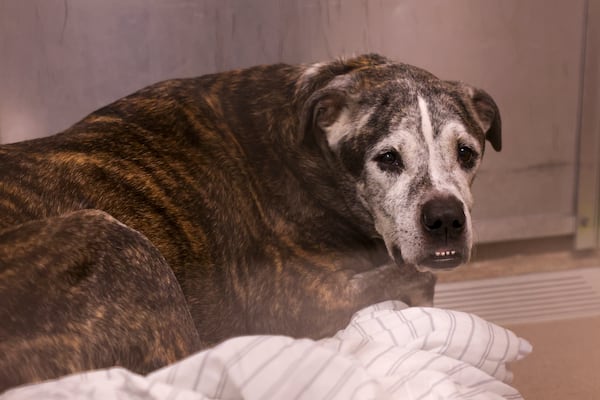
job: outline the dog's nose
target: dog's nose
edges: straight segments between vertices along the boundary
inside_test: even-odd
[[[424,203],[422,209],[421,222],[426,232],[430,234],[444,236],[448,238],[458,237],[464,231],[466,219],[462,203],[455,196],[438,196]]]

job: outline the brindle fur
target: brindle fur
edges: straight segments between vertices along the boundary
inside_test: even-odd
[[[355,189],[347,176],[360,174],[361,156],[373,135],[346,145],[342,162],[331,157],[311,118],[323,118],[311,96],[338,75],[352,74],[356,91],[373,91],[380,98],[394,94],[385,92],[385,81],[399,78],[464,98],[459,86],[440,81],[423,70],[401,64],[392,64],[382,56],[371,55],[333,62],[307,78],[305,66],[271,65],[155,84],[98,110],[59,135],[0,147],[0,389],[82,370],[120,365],[143,374],[234,335],[270,333],[320,338],[342,328],[354,312],[366,305],[395,297],[412,305],[432,303],[434,275],[417,272],[412,265],[393,265],[367,211],[356,200]],[[474,125],[472,104],[463,106],[464,123]],[[384,129],[389,113],[382,115],[373,131]]]

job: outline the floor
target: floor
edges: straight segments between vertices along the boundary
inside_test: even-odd
[[[554,320],[550,318],[513,319],[507,318],[502,324],[530,342],[535,347],[531,355],[511,366],[515,376],[512,385],[520,391],[525,399],[562,400],[600,400],[600,307],[586,316],[576,314],[568,315],[562,314]],[[442,285],[447,283],[455,288],[461,284],[480,281],[489,283],[489,278],[499,282],[516,277],[530,277],[533,281],[539,276],[544,276],[559,270],[558,275],[567,271],[583,268],[600,268],[600,252],[577,253],[571,252],[571,243],[564,243],[557,239],[555,243],[534,243],[519,247],[491,247],[479,249],[479,255],[472,263],[453,272],[443,274],[438,278]],[[592,283],[597,289],[600,284],[596,275]],[[470,303],[475,306],[481,306],[481,302],[476,299]]]
[[[600,317],[508,326],[512,330],[518,335],[525,338],[533,344],[534,350],[528,357],[514,364],[512,368],[515,377],[512,385],[518,389],[525,399],[564,400],[600,400]]]

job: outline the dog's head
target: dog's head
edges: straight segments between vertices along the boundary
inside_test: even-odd
[[[469,259],[473,240],[470,213],[473,203],[470,187],[483,156],[486,138],[497,152],[501,147],[501,124],[498,109],[492,98],[485,92],[462,83],[440,80],[426,71],[408,65],[395,63],[377,55],[367,55],[348,60],[307,66],[297,86],[306,93],[304,103],[304,132],[317,140],[336,168],[342,169],[353,183],[356,195],[370,216],[376,232],[383,238],[390,256],[398,263],[407,263],[434,269],[453,268]]]

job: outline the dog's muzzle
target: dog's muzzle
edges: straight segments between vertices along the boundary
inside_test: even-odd
[[[464,253],[470,250],[465,248],[465,240],[466,218],[462,202],[453,196],[445,195],[439,195],[429,200],[422,205],[420,220],[422,229],[426,242],[427,255],[425,259],[420,262],[420,265],[436,269],[448,269],[456,267],[469,257]]]

